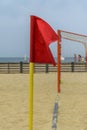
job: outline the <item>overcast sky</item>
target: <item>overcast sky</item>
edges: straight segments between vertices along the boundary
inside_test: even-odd
[[[29,28],[30,30],[29,25],[30,15],[36,15],[40,17],[49,23],[53,28],[56,32],[59,29],[73,32],[87,35],[87,0],[0,0],[0,57],[7,57],[5,56],[12,57],[23,57],[25,54],[29,55]],[[84,55],[84,47],[80,44],[75,43],[73,44],[72,42],[64,41],[64,42],[62,45],[62,55],[65,56],[71,55],[72,57],[73,53],[75,53]],[[56,49],[55,45],[57,44],[53,44],[52,49],[54,54],[56,52],[55,49]]]

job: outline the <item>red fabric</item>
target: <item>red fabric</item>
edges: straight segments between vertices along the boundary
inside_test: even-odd
[[[39,63],[45,63],[54,64],[54,65],[56,64],[51,52],[49,46],[50,43],[55,41],[58,40],[58,37],[54,30],[51,28],[49,24],[40,18],[39,18],[36,16],[31,16],[31,20],[30,23],[31,21],[30,30],[30,62]]]

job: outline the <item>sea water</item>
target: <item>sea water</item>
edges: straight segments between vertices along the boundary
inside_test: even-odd
[[[74,62],[74,58],[72,57],[64,57],[64,60],[61,60],[61,63],[69,63]],[[55,57],[55,61],[57,62],[57,57]]]
[[[3,63],[12,62],[16,63],[19,62],[17,63],[22,62],[29,62],[29,58],[26,58],[26,59],[23,57],[0,57],[0,62]]]
[[[26,59],[23,57],[0,57],[0,62],[4,63],[11,62],[15,62],[15,63],[19,62],[17,63],[22,62],[27,62],[28,63],[29,62],[29,58],[27,56]],[[62,63],[69,63],[74,62],[74,58],[72,57],[64,57],[64,60],[61,60]],[[57,57],[55,57],[55,61],[57,62]]]

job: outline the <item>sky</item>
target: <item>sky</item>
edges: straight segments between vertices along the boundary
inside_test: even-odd
[[[87,0],[42,0],[0,0],[0,57],[22,57],[26,54],[28,56],[29,56],[30,50],[29,51],[30,41],[30,15],[35,15],[42,18],[43,19],[50,24],[53,29],[57,32],[58,29],[76,33],[81,34],[87,35]],[[69,56],[73,56],[74,53],[83,55],[84,56],[85,55],[85,51],[84,46],[80,43],[73,42],[65,40],[63,40],[62,45],[62,54],[64,57]],[[51,45],[51,49],[54,56],[56,56],[57,47],[57,43],[55,43]]]

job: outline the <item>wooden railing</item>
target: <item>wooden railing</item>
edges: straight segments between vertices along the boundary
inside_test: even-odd
[[[21,62],[19,63],[0,63],[0,71],[1,75],[3,73],[29,73],[29,68],[30,70],[29,65],[29,63],[25,63]],[[73,63],[62,63],[61,66],[61,72],[87,72],[87,64],[85,63],[75,63],[71,62]],[[57,72],[58,69],[57,66],[55,66],[48,64],[35,64],[34,67],[34,73],[47,72],[45,73],[52,72]]]

